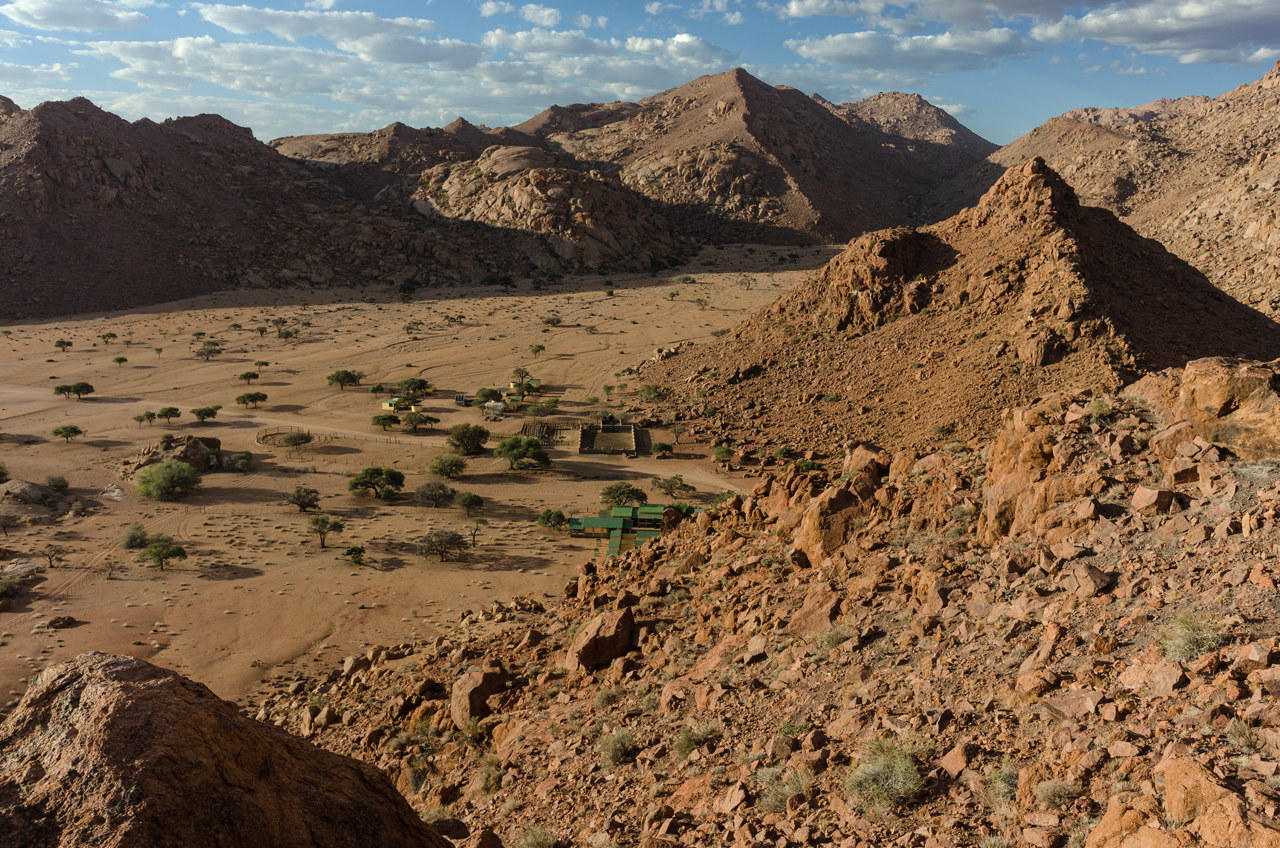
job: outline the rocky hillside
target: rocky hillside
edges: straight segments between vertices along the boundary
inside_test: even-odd
[[[1083,109],[1056,118],[991,155],[987,162],[932,195],[925,214],[941,215],[970,204],[1002,169],[1039,155],[1076,187],[1084,203],[1111,209],[1138,232],[1161,243],[1232,296],[1271,315],[1280,310],[1280,232],[1276,219],[1276,193],[1280,188],[1280,161],[1274,152],[1280,140],[1280,63],[1256,83],[1245,85],[1212,100],[1190,98],[1110,113]]]
[[[974,207],[932,227],[878,231],[858,238],[815,277],[725,337],[705,347],[662,352],[639,367],[641,378],[664,388],[668,401],[649,414],[689,422],[693,433],[733,443],[740,458],[760,462],[782,447],[833,452],[848,438],[865,438],[890,448],[917,448],[991,438],[1001,411],[1047,393],[1083,385],[1113,392],[1149,370],[1172,367],[1204,356],[1237,355],[1267,360],[1280,356],[1280,326],[1223,295],[1195,269],[1118,221],[1111,212],[1082,205],[1067,182],[1037,158],[1010,169]]]
[[[1055,394],[1011,411],[993,444],[922,455],[851,442],[830,476],[793,467],[636,550],[582,567],[552,612],[530,601],[462,612],[454,634],[428,642],[375,648],[324,674],[277,681],[254,706],[260,719],[380,766],[419,811],[452,838],[487,845],[763,845],[1180,848],[1278,844],[1280,644],[1276,639],[1276,517],[1280,480],[1274,467],[1232,459],[1238,449],[1278,435],[1275,421],[1231,417],[1268,401],[1255,385],[1233,394],[1234,374],[1277,374],[1280,365],[1217,360],[1160,379],[1194,396],[1213,390],[1228,402],[1215,419],[1226,438],[1214,443],[1200,422],[1162,419],[1138,402],[1104,394]]]
[[[555,230],[556,243],[548,249],[533,222],[507,216],[492,225],[451,217],[423,217],[409,202],[371,206],[353,199],[339,184],[377,186],[379,177],[338,167],[334,183],[254,139],[249,131],[214,115],[130,124],[81,98],[22,110],[7,100],[0,104],[0,275],[6,296],[0,304],[0,320],[132,307],[235,287],[359,285],[387,281],[410,286],[469,284],[495,272],[529,276],[541,272],[649,268],[651,256],[668,257],[678,249],[664,220],[631,204],[595,204],[583,216],[567,211]],[[392,153],[402,168],[475,155],[453,136],[395,128],[369,143],[380,162]],[[578,254],[562,261],[563,241],[591,226],[603,231],[598,240],[632,241],[635,254],[586,252],[600,261],[593,265]],[[627,218],[599,220],[624,206]],[[635,221],[643,220],[644,233],[634,235]]]

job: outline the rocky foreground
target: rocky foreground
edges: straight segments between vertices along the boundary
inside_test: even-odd
[[[466,612],[449,638],[373,649],[318,677],[297,673],[252,706],[260,729],[204,697],[202,688],[132,661],[90,657],[46,672],[3,727],[4,822],[46,803],[43,786],[79,786],[79,774],[117,775],[124,760],[144,787],[158,774],[186,773],[208,797],[278,783],[260,751],[234,768],[171,768],[171,763],[224,762],[257,733],[262,749],[308,750],[265,725],[276,725],[321,747],[376,765],[441,835],[466,845],[1003,846],[1134,848],[1280,844],[1280,737],[1276,511],[1280,488],[1274,457],[1280,364],[1217,359],[1151,375],[1120,397],[1092,392],[1057,393],[1008,412],[995,440],[978,448],[957,444],[928,455],[850,443],[838,475],[789,469],[634,551],[583,567],[553,611],[529,601]],[[39,817],[48,829],[124,827],[148,805],[111,806],[112,791],[63,791]],[[163,730],[141,741],[111,708],[123,693]],[[338,798],[378,782],[352,764]],[[201,732],[167,733],[195,721]]]

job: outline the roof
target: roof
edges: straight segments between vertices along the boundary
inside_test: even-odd
[[[637,513],[641,516],[655,515],[661,517],[666,507],[663,505],[643,505],[637,508]]]
[[[632,518],[634,508],[630,506],[616,506],[612,509],[611,514],[613,517],[628,518]]]
[[[582,527],[597,527],[623,529],[626,525],[626,521],[620,517],[608,517],[590,518],[582,519]]]

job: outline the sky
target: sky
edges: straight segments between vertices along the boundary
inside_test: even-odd
[[[1217,95],[1258,78],[1280,58],[1280,0],[1133,0],[1083,4],[1051,0],[717,0],[523,3],[500,0],[250,0],[237,4],[143,0],[0,0],[0,92],[24,107],[81,95],[130,120],[215,112],[253,129],[258,138],[375,129],[397,121],[416,127],[445,125],[457,116],[492,127],[518,123],[555,104],[633,100],[739,66],[773,85],[787,85],[843,103],[890,90],[917,92],[990,140],[1002,145],[1072,107],[1136,106],[1157,98],[1198,94]]]

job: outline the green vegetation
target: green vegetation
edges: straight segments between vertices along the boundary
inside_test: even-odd
[[[362,376],[357,372],[345,369],[340,369],[325,377],[329,386],[337,385],[340,390],[344,390],[348,386],[358,385]]]
[[[354,566],[362,566],[364,563],[365,547],[356,545],[347,548],[343,553],[343,558],[347,559]]]
[[[1017,792],[1019,779],[1018,774],[1018,769],[1010,760],[1005,759],[992,772],[986,783],[986,790],[993,803],[997,806],[1013,801]]]
[[[707,744],[718,741],[723,734],[723,726],[718,722],[712,721],[691,728],[687,726],[681,728],[671,746],[672,752],[682,761],[687,759],[693,751]]]
[[[143,469],[138,473],[136,479],[139,493],[151,499],[166,501],[175,499],[191,493],[200,486],[202,478],[195,468],[187,463],[176,459]]]
[[[868,741],[864,746],[858,767],[845,779],[844,787],[848,793],[865,802],[878,807],[894,807],[907,803],[919,795],[924,787],[914,759],[890,740],[880,738]]]
[[[254,380],[260,379],[260,374],[252,371],[248,371],[246,372],[242,372],[238,377],[239,380],[243,381],[249,386]]]
[[[391,426],[395,426],[401,424],[401,419],[396,415],[387,413],[373,416],[370,422],[375,426],[379,426],[384,431],[388,430]]]
[[[156,416],[165,420],[168,425],[172,419],[180,417],[181,413],[176,407],[170,407],[161,408],[156,414]]]
[[[606,506],[611,507],[621,506],[629,504],[644,504],[648,502],[647,494],[643,490],[624,482],[619,482],[610,485],[601,490],[600,499]]]
[[[243,394],[236,397],[235,402],[248,408],[251,403],[256,409],[260,403],[266,401],[269,397],[264,393],[255,391]]]
[[[65,442],[69,443],[75,438],[84,434],[84,431],[76,425],[62,425],[52,430],[51,435],[58,437],[64,438]]]
[[[1083,794],[1081,788],[1074,784],[1063,780],[1050,779],[1041,782],[1036,786],[1035,793],[1036,800],[1046,808],[1055,809],[1068,805]]]
[[[682,475],[674,475],[666,478],[658,476],[652,478],[651,484],[655,490],[659,491],[668,498],[676,498],[696,491],[695,487],[684,482]]]
[[[528,437],[512,436],[500,442],[494,452],[495,457],[507,459],[509,463],[509,469],[516,470],[526,468],[530,464],[541,466],[550,465],[551,459],[543,448],[539,439],[535,437]]]
[[[431,481],[417,487],[414,492],[415,501],[420,507],[429,505],[434,508],[438,508],[443,503],[450,502],[457,493],[454,489],[439,481]]]
[[[559,529],[567,525],[568,520],[563,511],[557,510],[545,509],[539,516],[536,523],[540,526],[547,527],[551,529]]]
[[[613,733],[601,737],[598,746],[602,756],[602,760],[606,768],[613,768],[631,761],[635,755],[635,748],[634,737],[630,729],[622,728]]]
[[[351,492],[364,491],[379,499],[386,500],[393,498],[404,486],[404,474],[392,468],[382,467],[366,467],[355,477],[349,481],[348,488]]]
[[[150,559],[153,565],[163,572],[172,560],[187,560],[187,553],[183,547],[175,544],[173,538],[165,534],[156,534],[151,536],[143,552],[144,556]]]
[[[411,428],[412,432],[417,433],[418,427],[423,426],[430,427],[438,423],[440,419],[425,415],[419,412],[410,411],[403,416],[403,423],[407,426]]]
[[[146,547],[149,539],[148,534],[143,524],[139,523],[134,523],[127,528],[122,541],[122,546],[126,549],[141,549]]]
[[[205,421],[216,418],[217,413],[221,408],[220,404],[211,406],[195,408],[190,410],[190,412],[200,424],[204,424]]]
[[[464,510],[466,515],[470,517],[473,511],[482,508],[484,504],[483,497],[470,492],[458,492],[454,497],[453,501],[454,505]]]
[[[308,518],[308,529],[318,537],[320,548],[325,549],[328,534],[341,535],[345,529],[345,523],[342,519],[323,515],[315,515]]]
[[[484,443],[490,439],[490,432],[484,426],[469,424],[460,424],[452,427],[446,441],[449,445],[463,455],[470,455],[478,453],[483,449]]]
[[[319,508],[321,498],[320,493],[317,489],[305,488],[299,485],[291,492],[283,495],[283,504],[297,506],[299,511],[304,513],[310,510]]]
[[[65,476],[61,475],[47,475],[45,485],[49,488],[57,492],[66,492],[69,488],[69,484]]]
[[[437,529],[430,532],[419,541],[418,550],[419,555],[425,557],[431,555],[438,555],[441,562],[449,561],[455,556],[460,554],[467,549],[466,539],[457,531],[441,530]]]
[[[432,460],[428,467],[428,472],[435,476],[447,479],[461,479],[467,467],[467,461],[461,456],[454,453],[445,453]]]

